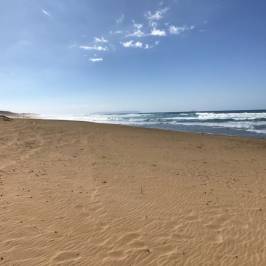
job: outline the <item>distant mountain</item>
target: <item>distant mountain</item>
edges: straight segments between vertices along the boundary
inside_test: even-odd
[[[11,116],[15,116],[19,114],[8,111],[0,111],[0,115]]]
[[[33,114],[23,113],[18,113],[7,111],[1,111],[0,109],[0,116],[6,116],[12,118],[16,118],[31,117],[32,115]]]

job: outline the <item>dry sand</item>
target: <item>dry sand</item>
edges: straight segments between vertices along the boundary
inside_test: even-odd
[[[233,137],[211,136],[124,127],[76,122],[26,120],[0,121],[0,265],[116,265],[241,265],[266,265],[266,141]]]

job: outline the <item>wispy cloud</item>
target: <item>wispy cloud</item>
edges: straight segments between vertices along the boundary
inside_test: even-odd
[[[129,40],[131,41],[122,42],[123,47],[128,48],[141,48],[143,47],[143,43],[139,41],[134,42],[133,40]]]
[[[124,22],[125,18],[125,16],[123,13],[121,16],[116,19],[116,24],[120,24]]]
[[[152,44],[146,44],[142,47],[145,49],[151,49],[158,45],[159,45],[159,41],[156,41]]]
[[[89,61],[93,63],[96,63],[104,61],[103,60],[103,58],[101,57],[97,57],[99,58],[89,58]]]
[[[146,34],[142,31],[143,25],[144,24],[138,24],[134,22],[133,25],[134,29],[133,32],[130,33],[126,36],[129,37],[138,37],[138,38],[146,36],[144,35]]]
[[[80,49],[87,50],[91,50],[104,52],[109,50],[109,48],[105,46],[97,45],[90,46],[83,45],[79,46]]]
[[[152,22],[153,21],[158,21],[162,19],[169,9],[170,8],[167,7],[160,9],[153,12],[151,11],[149,11],[145,14],[147,15],[145,15],[148,20],[148,21]]]
[[[112,30],[108,32],[112,35],[120,35],[124,33],[122,30],[116,30],[114,31]]]
[[[167,35],[166,31],[164,30],[153,28],[150,34],[152,36],[154,36],[163,37]]]
[[[108,43],[108,40],[103,37],[95,37],[94,39],[95,43]]]
[[[186,31],[190,31],[194,29],[196,27],[192,25],[190,26],[185,25],[183,26],[178,26],[170,25],[168,29],[170,34],[173,34],[178,35]]]
[[[165,7],[163,2],[161,2],[158,9],[147,11],[137,23],[134,19],[130,24],[125,23],[125,15],[123,14],[115,20],[115,23],[108,33],[93,38],[93,40],[87,44],[78,46],[81,49],[87,51],[90,61],[94,63],[103,61],[102,53],[106,52],[115,51],[122,48],[148,49],[152,49],[160,44],[159,40],[167,38],[169,36],[178,36],[186,32],[194,30],[196,26],[190,25],[181,25],[181,26],[172,24],[169,20],[168,12],[171,8]]]
[[[41,10],[44,15],[50,17],[51,17],[50,11],[49,13],[47,10],[43,9]]]
[[[128,40],[130,41],[123,42],[121,43],[124,48],[135,48],[150,49],[154,47],[154,46],[158,44],[156,43],[153,45],[146,43],[140,42],[142,41],[138,41]]]

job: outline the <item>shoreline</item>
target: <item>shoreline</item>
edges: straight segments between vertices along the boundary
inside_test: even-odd
[[[124,124],[106,123],[101,122],[85,121],[80,120],[54,119],[41,118],[27,117],[17,117],[12,119],[23,119],[30,120],[45,121],[66,122],[86,123],[91,124],[110,126],[119,126],[131,128],[147,129],[152,130],[157,130],[165,132],[171,132],[192,134],[208,136],[227,137],[242,138],[247,139],[251,139],[266,140],[266,134],[265,136],[261,134],[257,133],[252,133],[249,135],[233,134],[213,133],[207,132],[203,132],[180,130],[165,128],[154,127],[148,126],[128,125]]]
[[[0,249],[1,265],[94,265],[113,266],[140,265],[266,265],[265,239],[266,199],[266,141],[261,139],[176,132],[157,129],[137,128],[121,125],[100,124],[88,122],[27,119],[14,119],[10,121],[0,121],[0,152],[1,156],[0,175]]]
[[[254,111],[256,110],[249,110],[244,111],[223,111],[219,112],[215,111],[203,112],[173,112],[141,113],[137,112],[113,113],[91,114],[80,115],[46,116],[42,115],[41,118],[85,121],[96,122],[111,124],[121,124],[125,125],[149,128],[158,128],[166,130],[189,132],[205,133],[227,135],[237,135],[251,137],[262,138],[266,138],[266,110]]]
[[[106,125],[106,126],[110,125],[115,126],[119,126],[131,128],[139,128],[144,129],[159,130],[169,132],[184,133],[208,136],[213,136],[230,137],[250,139],[257,139],[266,140],[266,135],[258,134],[260,133],[240,134],[229,134],[205,132],[194,131],[184,130],[180,130],[167,128],[163,128],[148,126],[128,125],[124,124],[107,123],[77,120],[60,119],[34,118],[30,117],[26,118],[27,117],[23,117],[14,119],[23,119],[40,120],[49,121],[68,122],[73,122],[84,123],[95,124]]]

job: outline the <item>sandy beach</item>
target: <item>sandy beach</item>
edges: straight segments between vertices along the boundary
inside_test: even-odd
[[[81,122],[52,121],[23,119],[15,119],[8,121],[0,120],[0,265],[32,266],[41,265],[112,265],[116,266],[145,265],[266,265],[266,140],[174,132]]]

